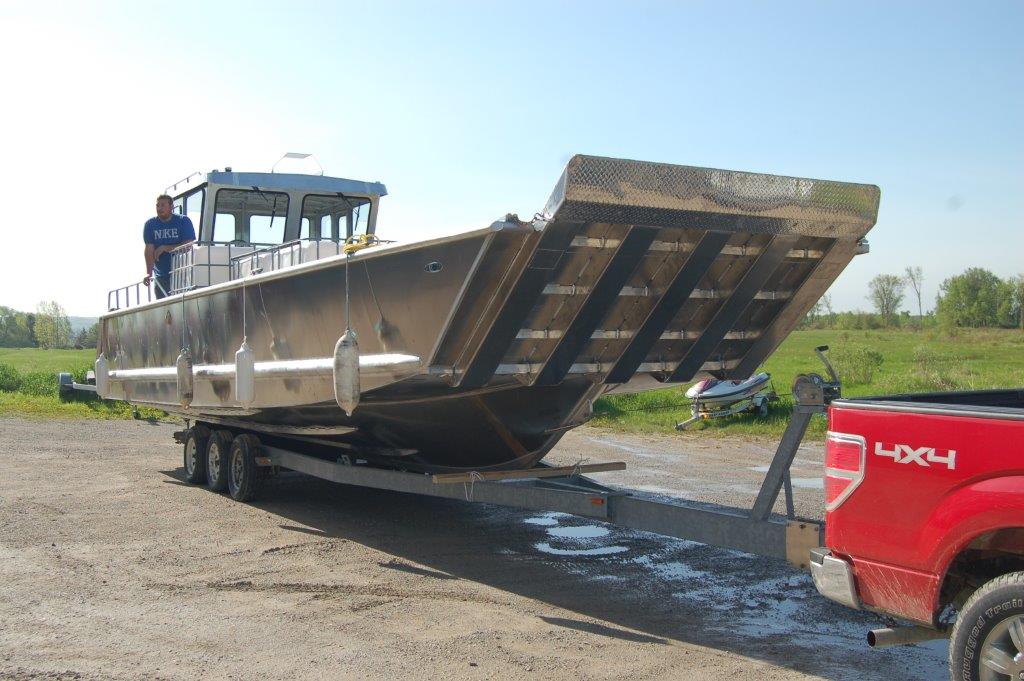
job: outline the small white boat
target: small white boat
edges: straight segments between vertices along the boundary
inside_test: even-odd
[[[770,380],[770,374],[762,372],[743,380],[721,380],[710,378],[700,381],[687,390],[686,397],[708,406],[729,404],[750,398],[765,388]]]

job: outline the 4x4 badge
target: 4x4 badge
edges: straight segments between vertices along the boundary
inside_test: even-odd
[[[956,450],[938,450],[933,447],[913,447],[909,445],[876,442],[875,449],[876,455],[894,459],[898,463],[905,464],[914,463],[923,467],[930,467],[930,464],[945,464],[949,470],[955,470]]]

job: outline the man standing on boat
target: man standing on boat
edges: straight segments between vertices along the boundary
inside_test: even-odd
[[[170,277],[172,262],[171,252],[177,247],[195,241],[195,232],[191,220],[186,216],[175,214],[172,209],[172,198],[168,195],[164,194],[157,197],[156,204],[157,216],[146,221],[144,228],[145,258],[147,274],[142,283],[147,286],[155,279],[156,283],[156,296],[159,300],[170,293]]]

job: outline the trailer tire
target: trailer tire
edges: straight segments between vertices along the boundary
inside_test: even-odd
[[[201,426],[193,426],[188,432],[183,447],[183,464],[186,481],[192,484],[202,484],[206,482],[207,476],[207,468],[205,460],[205,456],[209,434],[209,430]]]
[[[206,451],[207,486],[211,491],[222,492],[227,488],[228,469],[228,458],[233,436],[231,432],[217,429],[208,439]]]
[[[1015,681],[1024,675],[1024,669],[1012,660],[1024,651],[1024,572],[1016,572],[1003,575],[984,584],[967,600],[954,625],[951,636],[949,652],[951,678],[955,681],[984,681],[1008,676]],[[999,665],[1006,665],[1007,671],[996,671]]]
[[[230,450],[228,470],[228,490],[232,498],[241,502],[248,502],[255,498],[263,477],[263,472],[255,460],[261,447],[257,436],[249,434],[244,434],[236,437],[232,443]]]

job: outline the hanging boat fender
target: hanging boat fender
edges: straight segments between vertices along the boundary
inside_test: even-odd
[[[110,381],[109,376],[109,364],[104,354],[101,352],[94,364],[95,382],[97,394],[102,399],[106,399],[109,394]]]
[[[255,359],[254,352],[247,343],[245,338],[235,355],[235,400],[243,406],[248,407],[255,401]]]
[[[335,397],[339,407],[350,417],[360,401],[359,352],[356,334],[353,330],[347,329],[337,342],[334,350],[333,367],[333,373]]]
[[[194,395],[193,366],[190,354],[187,349],[183,349],[177,358],[175,364],[176,368],[177,388],[177,393],[179,401],[182,406],[187,408],[190,404]]]

